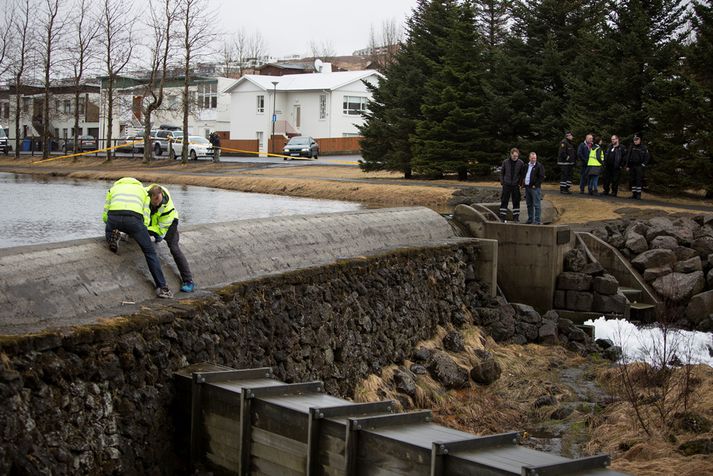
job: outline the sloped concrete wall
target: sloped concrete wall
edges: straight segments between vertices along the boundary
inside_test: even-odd
[[[453,238],[453,231],[444,218],[426,207],[370,210],[342,213],[249,220],[181,228],[181,246],[189,261],[198,286],[203,288],[220,286],[252,278],[331,263],[338,259],[360,256],[391,247],[420,245]],[[155,299],[153,285],[142,253],[133,240],[121,243],[117,256],[108,250],[102,237],[48,245],[0,249],[0,334],[15,334],[93,321],[97,317],[135,310],[138,305]],[[178,273],[166,245],[158,244],[165,276],[170,286],[175,292],[180,286]]]

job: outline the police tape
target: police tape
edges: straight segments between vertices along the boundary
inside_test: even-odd
[[[277,157],[287,159],[301,159],[300,157],[296,157],[279,154],[262,152],[256,151],[250,151],[246,150],[236,149],[222,147],[220,148],[222,151],[235,152],[248,154],[259,155],[264,154],[268,157]]]
[[[89,155],[125,147],[128,145],[132,145],[138,143],[144,143],[143,139],[138,141],[127,142],[123,144],[101,149],[66,155],[56,157],[52,157],[31,162],[32,164],[52,161],[80,156]]]

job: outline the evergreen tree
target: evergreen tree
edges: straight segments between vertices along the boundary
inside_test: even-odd
[[[392,63],[384,71],[385,77],[376,88],[370,88],[373,95],[368,107],[369,111],[365,116],[365,124],[360,127],[363,162],[359,165],[363,171],[388,170],[403,172],[406,178],[410,178],[412,153],[410,140],[415,131],[416,122],[422,118],[421,108],[425,94],[425,84],[435,70],[439,69],[444,55],[444,42],[440,40],[448,35],[447,8],[449,1],[420,0],[407,22],[406,29],[407,39]]]
[[[473,2],[475,10],[475,24],[478,31],[483,38],[487,50],[492,50],[500,46],[504,43],[507,32],[507,25],[510,20],[510,16],[509,11],[513,0],[476,0]]]
[[[694,40],[687,53],[687,75],[691,81],[691,100],[689,106],[689,116],[692,122],[689,132],[690,136],[687,149],[691,155],[689,168],[692,172],[692,176],[697,178],[697,184],[703,187],[706,193],[706,198],[713,198],[713,124],[710,119],[710,107],[713,102],[713,49],[713,7],[708,3],[699,2],[694,5],[694,15],[692,21]]]
[[[561,139],[565,129],[574,129],[577,135],[584,135],[588,130],[576,120],[581,107],[587,113],[596,97],[589,97],[585,102],[577,101],[577,89],[572,90],[573,80],[583,74],[588,75],[579,86],[591,89],[590,75],[596,75],[596,64],[591,58],[600,50],[593,41],[600,36],[604,20],[602,0],[536,0],[531,1],[515,1],[513,9],[516,31],[522,39],[509,54],[519,61],[527,95],[522,106],[527,115],[524,119],[526,126],[519,140],[521,148],[538,151],[545,162],[552,164],[556,162],[557,145]]]
[[[480,60],[482,53],[481,40],[474,27],[474,9],[471,2],[466,1],[461,4],[451,1],[446,10],[450,24],[448,36],[439,40],[444,42],[442,64],[428,80],[425,86],[426,95],[421,109],[423,117],[417,121],[415,133],[411,141],[414,154],[414,171],[431,176],[439,176],[457,171],[459,180],[466,180],[469,166],[477,163],[486,141],[485,133],[480,129],[483,121],[484,96],[481,85]]]

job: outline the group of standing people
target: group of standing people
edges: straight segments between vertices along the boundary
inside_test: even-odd
[[[619,136],[615,134],[611,136],[610,143],[606,149],[602,149],[602,139],[592,134],[587,134],[584,141],[576,149],[571,131],[567,131],[560,145],[557,163],[561,170],[560,193],[570,195],[574,169],[577,164],[580,168],[580,179],[579,186],[580,194],[585,194],[585,188],[589,195],[605,195],[618,196],[620,180],[624,169],[629,172],[629,181],[633,199],[641,199],[644,176],[644,168],[648,165],[650,158],[649,151],[643,143],[639,134],[635,134],[631,145],[627,149],[621,142]],[[600,176],[602,184],[603,192],[599,193],[599,186]]]
[[[178,230],[179,216],[167,189],[157,184],[152,184],[146,187],[139,181],[130,177],[124,177],[113,184],[106,196],[103,217],[106,238],[110,251],[117,253],[122,232],[135,240],[143,252],[159,298],[172,298],[173,294],[167,285],[154,244],[151,239],[157,244],[165,240],[177,266],[182,279],[181,292],[194,292],[195,286],[188,262],[179,246],[179,234]]]

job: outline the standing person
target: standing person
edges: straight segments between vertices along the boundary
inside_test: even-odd
[[[588,195],[598,195],[598,182],[602,167],[604,158],[603,150],[601,148],[601,138],[598,137],[594,138],[592,147],[590,150],[587,165],[588,187]]]
[[[629,178],[632,194],[631,198],[640,200],[642,191],[644,175],[644,167],[649,164],[650,156],[647,147],[642,143],[640,134],[634,134],[633,142],[628,151],[626,161],[626,168],[629,172]]]
[[[118,253],[118,242],[122,232],[126,233],[138,243],[144,253],[147,264],[155,284],[156,293],[159,298],[172,298],[173,294],[167,286],[154,245],[153,245],[147,228],[150,222],[150,203],[148,194],[139,180],[129,177],[124,177],[115,182],[107,193],[103,215],[103,220],[106,224],[105,230],[106,240],[111,251]]]
[[[155,238],[156,244],[165,239],[181,276],[182,284],[180,290],[183,292],[193,292],[195,287],[189,265],[179,245],[179,234],[178,230],[179,216],[177,211],[167,190],[163,187],[157,184],[152,184],[146,188],[150,198],[150,205],[151,217],[148,229],[149,234]]]
[[[524,174],[524,163],[519,158],[519,149],[513,147],[510,152],[510,158],[504,160],[501,167],[501,175],[500,179],[502,187],[500,208],[499,213],[501,221],[506,222],[508,211],[508,202],[512,197],[513,210],[512,208],[513,220],[515,223],[519,223],[521,193],[520,192],[520,187]]]
[[[571,189],[573,170],[577,155],[573,139],[572,131],[566,131],[564,139],[560,143],[557,165],[561,168],[560,194],[571,194],[570,187]]]
[[[214,130],[209,136],[209,140],[213,147],[214,157],[214,162],[220,162],[220,156],[221,148],[220,138],[218,134]]]
[[[531,151],[529,155],[529,160],[526,173],[524,179],[525,195],[528,214],[527,224],[532,224],[541,225],[541,185],[545,178],[545,172],[544,165],[537,162],[537,154]]]
[[[626,151],[623,145],[620,144],[620,139],[618,135],[614,134],[611,138],[611,143],[605,152],[604,157],[604,167],[602,176],[603,186],[603,191],[602,195],[610,195],[617,197],[621,173],[621,169],[625,166],[626,156]]]
[[[581,167],[580,174],[580,182],[579,186],[580,190],[580,194],[584,194],[585,185],[588,179],[587,176],[587,166],[589,158],[589,154],[592,147],[593,141],[593,134],[587,134],[584,142],[580,144],[577,150],[577,161]]]

